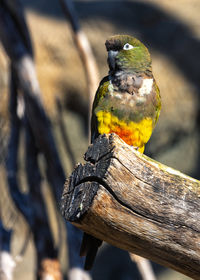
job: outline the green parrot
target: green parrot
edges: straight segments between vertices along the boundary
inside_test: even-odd
[[[105,43],[108,54],[109,75],[103,78],[97,90],[93,104],[91,124],[91,143],[101,134],[115,133],[124,140],[127,144],[132,146],[142,153],[144,152],[145,145],[150,138],[159,116],[161,107],[161,100],[159,90],[152,73],[151,58],[148,50],[140,41],[133,37],[126,35],[116,35],[109,38]],[[102,242],[96,238],[84,233],[80,254],[82,256],[86,255],[85,269],[90,269],[94,261],[98,248]]]

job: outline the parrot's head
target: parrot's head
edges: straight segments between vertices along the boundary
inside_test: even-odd
[[[108,64],[111,72],[114,72],[119,70],[128,71],[142,72],[147,70],[151,71],[151,58],[148,50],[140,41],[133,37],[126,35],[116,35],[111,37],[106,41],[105,45],[108,52]]]

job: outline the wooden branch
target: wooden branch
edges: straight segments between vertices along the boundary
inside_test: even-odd
[[[200,269],[200,182],[173,169],[155,161],[141,154],[123,142],[117,135],[100,136],[94,144],[90,146],[85,156],[86,161],[85,165],[80,164],[74,171],[66,183],[61,202],[61,210],[66,219],[84,231],[115,246],[152,260],[160,264],[174,269],[195,279],[199,279]]]

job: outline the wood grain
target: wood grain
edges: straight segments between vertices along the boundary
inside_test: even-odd
[[[84,231],[115,246],[139,255],[176,270],[195,279],[200,279],[200,182],[173,169],[159,163],[136,151],[121,140],[118,136],[112,134],[108,136],[100,136],[94,144],[90,146],[85,156],[86,164],[77,166],[65,185],[61,203],[61,209],[65,218]]]

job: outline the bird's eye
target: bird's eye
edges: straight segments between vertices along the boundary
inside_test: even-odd
[[[123,46],[124,51],[125,50],[129,50],[134,48],[131,44],[127,43]]]

